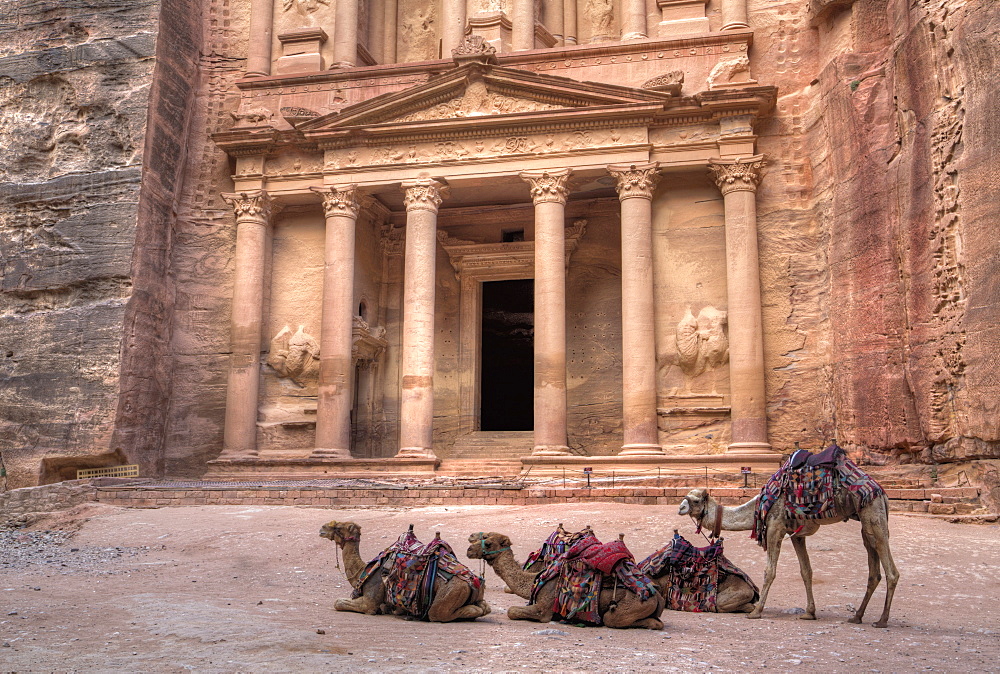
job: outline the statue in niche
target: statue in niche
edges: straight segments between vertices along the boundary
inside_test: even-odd
[[[689,306],[685,315],[677,325],[676,332],[678,363],[684,373],[690,377],[695,377],[707,371],[712,370],[728,362],[728,341],[724,328],[727,322],[727,312],[718,310],[710,305],[701,310],[696,319]]]
[[[294,7],[298,12],[304,16],[315,12],[320,9],[320,5],[329,6],[331,0],[283,0],[283,11],[287,12]]]
[[[437,58],[437,38],[432,25],[435,21],[433,4],[425,8],[416,10],[412,13],[403,16],[401,24],[401,43],[406,50],[402,61],[412,61],[432,59]]]
[[[590,22],[591,30],[591,42],[607,41],[612,39],[612,27],[614,20],[614,11],[613,0],[587,0],[584,11],[584,14]]]
[[[294,383],[301,387],[305,386],[305,381],[318,373],[320,348],[318,342],[315,338],[304,331],[304,326],[300,325],[294,335],[287,324],[271,341],[267,364],[276,372],[279,377],[291,379]]]

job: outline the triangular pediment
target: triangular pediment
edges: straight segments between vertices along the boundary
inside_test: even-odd
[[[589,82],[495,66],[474,63],[459,66],[424,83],[401,91],[385,94],[301,124],[297,128],[307,136],[377,125],[400,125],[545,112],[571,111],[597,107],[643,104],[662,105],[671,98],[667,93]]]

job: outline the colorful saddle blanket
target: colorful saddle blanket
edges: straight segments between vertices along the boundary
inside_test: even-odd
[[[530,569],[535,563],[541,562],[544,568],[546,567],[565,552],[568,546],[566,535],[561,530],[555,530],[548,538],[537,551],[530,553],[522,568],[526,570]]]
[[[448,579],[458,577],[467,582],[477,591],[482,587],[482,580],[458,560],[449,544],[438,537],[424,546],[411,532],[407,532],[366,566],[361,575],[360,581],[352,596],[358,597],[366,579],[378,569],[382,574],[382,581],[386,589],[385,603],[391,608],[425,620],[434,598],[434,584],[438,576]]]
[[[738,575],[754,589],[754,603],[759,597],[759,590],[750,577],[724,556],[721,537],[703,549],[697,547],[676,533],[670,544],[655,552],[638,564],[638,569],[653,578],[669,575],[669,586],[665,594],[666,609],[693,612],[717,612],[718,587],[728,574]]]
[[[581,535],[576,535],[563,554],[553,560],[536,578],[531,595],[531,603],[536,603],[537,593],[546,582],[553,581],[557,582],[557,591],[552,610],[565,621],[578,621],[600,625],[599,599],[602,583],[606,574],[615,579],[626,589],[635,593],[643,600],[648,600],[656,591],[656,587],[650,578],[637,569],[632,555],[621,540],[604,545],[590,532]]]
[[[834,444],[819,454],[813,455],[805,450],[798,450],[769,479],[762,489],[755,510],[753,536],[762,547],[766,548],[766,520],[771,507],[783,496],[787,518],[805,521],[839,516],[843,517],[855,513],[885,493],[880,484],[865,473],[850,459],[842,448]],[[840,512],[835,494],[845,488],[850,497],[849,512]]]

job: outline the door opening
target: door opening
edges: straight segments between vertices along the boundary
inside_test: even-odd
[[[532,279],[484,282],[482,286],[482,308],[481,391],[480,428],[484,431],[524,431],[533,429],[534,358],[533,335],[534,283]]]

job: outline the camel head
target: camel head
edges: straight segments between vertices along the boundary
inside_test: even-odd
[[[360,541],[361,527],[353,522],[343,522],[331,521],[322,526],[319,535],[330,540],[335,542],[339,547],[343,547],[346,541]]]
[[[707,489],[703,488],[697,488],[689,491],[681,503],[678,511],[680,515],[688,515],[696,521],[700,521],[704,516],[711,498]]]
[[[484,559],[490,564],[501,552],[511,549],[511,540],[503,534],[492,532],[487,533],[479,532],[469,536],[469,540],[470,546],[467,552],[467,557],[471,559]]]

